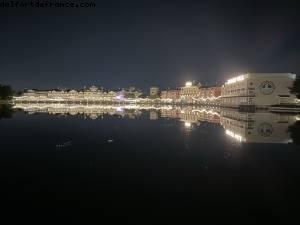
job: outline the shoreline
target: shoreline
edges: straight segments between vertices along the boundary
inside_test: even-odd
[[[223,108],[231,109],[236,110],[243,112],[254,112],[264,110],[262,111],[267,111],[277,113],[300,113],[300,105],[276,105],[265,107],[254,106],[252,107],[243,107],[237,106],[235,107],[223,106],[219,103],[209,103],[205,104],[197,103],[199,104],[191,103],[180,103],[162,102],[159,100],[148,101],[142,102],[110,101],[58,101],[60,102],[52,101],[22,101],[4,100],[0,100],[0,104],[10,105],[21,104],[56,104],[79,105],[120,105],[118,106],[127,105],[164,105],[184,107],[192,106],[192,107]]]
[[[0,100],[0,105],[12,105],[13,103],[13,101],[11,100]]]

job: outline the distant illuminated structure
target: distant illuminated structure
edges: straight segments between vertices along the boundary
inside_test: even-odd
[[[202,83],[200,83],[193,82],[187,81],[184,87],[181,87],[180,92],[180,100],[184,103],[205,104],[209,103],[218,104],[221,93],[221,88],[219,87],[205,87],[200,84]]]
[[[163,101],[171,102],[175,103],[180,102],[180,90],[178,89],[174,89],[172,90],[165,90],[161,91],[161,95],[160,96]]]
[[[174,103],[178,103],[203,104],[207,104],[209,103],[217,105],[219,103],[221,92],[221,87],[205,87],[198,85],[193,85],[189,82],[187,82],[185,86],[180,88],[181,89],[165,90],[161,91],[161,99],[170,101]]]
[[[196,84],[195,82],[187,81],[185,84],[185,86],[180,88],[180,99],[185,102],[188,103],[192,103],[196,100],[193,99],[196,98],[199,93],[199,92],[201,85],[200,83]]]
[[[125,103],[140,104],[151,103],[190,105],[208,105],[214,107],[227,107],[245,109],[266,109],[271,106],[278,105],[297,104],[297,100],[295,95],[291,94],[289,88],[293,86],[296,76],[295,74],[287,73],[247,73],[229,79],[222,87],[212,86],[204,86],[194,81],[187,81],[183,87],[172,89],[162,90],[160,93],[158,87],[150,87],[150,97],[142,97],[142,91],[134,87],[120,89],[115,91],[104,91],[103,88],[99,89],[95,86],[91,86],[89,89],[75,90],[29,90],[25,92],[20,96],[13,97],[13,102],[31,102],[54,103],[62,103],[67,102],[79,104],[90,103],[108,103],[127,104]]]
[[[107,91],[99,90],[96,86],[92,86],[86,90],[56,90],[58,89],[50,90],[29,90],[25,92],[20,96],[14,98],[14,102],[46,102],[50,103],[51,102],[55,103],[60,102],[67,102],[78,103],[78,104],[86,102],[111,102],[118,101],[116,102],[124,101],[127,99],[137,99],[142,93],[138,90],[132,87],[128,89],[124,89],[117,91]]]
[[[185,85],[187,87],[191,87],[192,86],[192,82],[191,81],[187,81]]]
[[[124,97],[121,93],[119,96],[118,94],[115,98],[115,99],[120,101],[124,99]]]
[[[159,97],[159,88],[157,87],[150,87],[150,96],[151,98],[155,98]]]
[[[249,109],[250,108],[264,108],[268,107],[272,105],[283,104],[291,104],[295,103],[295,96],[290,93],[289,87],[291,87],[296,77],[296,74],[284,73],[247,73],[233,78],[228,80],[222,87],[221,94],[221,105],[226,107],[243,108]]]

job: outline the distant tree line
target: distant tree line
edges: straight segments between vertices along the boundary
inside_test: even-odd
[[[290,88],[290,91],[291,93],[296,95],[296,97],[300,99],[300,76],[297,76],[297,77],[293,85],[294,86]]]
[[[15,93],[11,87],[11,86],[8,85],[4,85],[0,84],[0,100],[8,100],[12,98],[12,97]]]
[[[290,126],[289,125],[288,132],[289,132],[292,139],[293,139],[293,143],[298,144],[300,144],[300,121],[296,121],[296,123]]]

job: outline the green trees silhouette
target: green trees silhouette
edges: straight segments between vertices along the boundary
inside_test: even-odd
[[[293,143],[300,144],[300,121],[296,121],[296,123],[292,124],[294,125],[289,126],[288,131],[289,132],[292,139],[293,139]]]
[[[300,78],[298,75],[296,79],[294,82],[293,87],[290,88],[290,92],[293,94],[295,94],[297,98],[300,98]]]
[[[12,88],[8,85],[1,85],[0,83],[0,100],[7,100],[11,99],[14,94],[14,92]]]

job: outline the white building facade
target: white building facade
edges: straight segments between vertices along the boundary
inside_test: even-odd
[[[246,108],[266,108],[272,105],[294,104],[296,100],[296,97],[290,93],[290,87],[292,87],[294,82],[296,78],[296,74],[286,73],[248,73],[233,78],[229,80],[222,86],[221,91],[221,104],[226,107],[241,108],[245,107]]]

